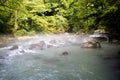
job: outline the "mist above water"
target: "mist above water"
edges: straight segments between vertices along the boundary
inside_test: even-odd
[[[0,48],[0,80],[119,80],[119,77],[118,77],[120,69],[119,66],[120,60],[119,56],[120,56],[118,53],[120,49],[120,46],[118,45],[106,43],[105,44],[101,43],[102,47],[103,48],[97,49],[92,49],[82,48],[81,49],[80,44],[89,40],[91,39],[87,36],[83,36],[74,34],[69,34],[67,33],[65,34],[49,35],[29,37],[28,38],[22,37],[15,41],[16,42],[9,43],[5,46]]]

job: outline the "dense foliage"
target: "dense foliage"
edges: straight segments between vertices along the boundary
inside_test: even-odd
[[[0,32],[3,33],[13,33],[19,35],[23,35],[41,33],[53,33],[72,32],[90,32],[96,29],[101,28],[108,30],[111,34],[112,36],[116,37],[120,36],[119,33],[120,29],[119,25],[120,26],[120,2],[119,0],[0,0]]]

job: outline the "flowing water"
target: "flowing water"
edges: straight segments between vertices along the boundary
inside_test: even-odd
[[[120,65],[120,54],[118,54],[119,49],[120,51],[120,46],[115,44],[110,44],[106,43],[102,44],[102,48],[98,49],[90,49],[82,48],[81,49],[80,44],[82,40],[79,39],[79,36],[73,35],[72,36],[68,35],[67,36],[67,37],[54,36],[52,37],[37,37],[33,39],[26,40],[13,42],[8,44],[5,46],[0,48],[0,80],[119,80],[120,68],[119,63]],[[65,52],[68,54],[63,54]]]

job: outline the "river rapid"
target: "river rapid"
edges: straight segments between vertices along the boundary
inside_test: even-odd
[[[33,37],[20,37],[16,39],[11,39],[10,37],[11,42],[5,42],[3,39],[3,44],[1,40],[0,51],[0,80],[120,80],[120,51],[120,45],[116,44],[106,43],[101,43],[102,48],[91,49],[86,48],[82,48],[80,47],[81,43],[85,42],[90,40],[91,39],[87,36],[72,34],[64,33],[66,34],[57,34],[37,35]]]

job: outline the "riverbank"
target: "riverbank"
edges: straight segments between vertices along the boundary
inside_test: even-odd
[[[14,41],[17,40],[13,35],[0,34],[0,47],[4,46],[9,43]]]
[[[18,41],[22,41],[31,39],[38,38],[38,37],[41,38],[47,38],[48,37],[49,39],[50,36],[59,37],[60,38],[65,37],[69,35],[70,36],[75,36],[73,37],[77,36],[78,38],[78,36],[82,38],[90,37],[89,36],[89,34],[75,33],[61,33],[59,34],[37,34],[33,36],[19,36],[15,37],[11,34],[8,35],[4,34],[0,34],[0,47],[2,47],[11,42]],[[109,43],[118,44],[120,44],[120,40],[114,39],[110,39]]]

